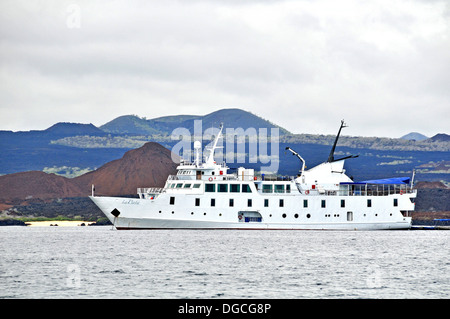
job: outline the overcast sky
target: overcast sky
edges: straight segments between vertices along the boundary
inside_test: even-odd
[[[99,126],[121,115],[132,114],[149,118],[179,114],[207,114],[222,108],[241,108],[271,121],[295,133],[335,134],[342,118],[350,125],[343,133],[347,135],[399,137],[414,130],[430,137],[438,133],[450,133],[450,1],[415,0],[407,1],[316,0],[312,1],[215,1],[209,0],[185,1],[38,1],[0,0],[0,130],[17,130],[45,129],[57,122],[92,123]]]

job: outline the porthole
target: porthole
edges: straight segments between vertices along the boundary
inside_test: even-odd
[[[296,214],[294,216],[295,218],[299,218],[297,217],[300,215]]]
[[[286,218],[286,214],[283,214],[282,217],[285,218]]]
[[[309,214],[307,214],[306,217],[309,218],[312,216]]]
[[[194,212],[191,212],[191,215],[194,215]]]

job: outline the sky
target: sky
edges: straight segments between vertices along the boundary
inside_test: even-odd
[[[181,114],[204,115],[223,108],[241,108],[283,127],[294,133],[336,134],[342,118],[349,126],[342,135],[363,136],[399,137],[410,132],[418,132],[430,137],[438,133],[449,134],[450,102],[450,0],[385,0],[363,1],[356,0],[266,1],[247,0],[83,1],[71,0],[39,1],[1,0],[0,5],[0,130],[24,131],[45,129],[58,122],[90,123],[100,126],[122,115],[133,114],[148,118]]]

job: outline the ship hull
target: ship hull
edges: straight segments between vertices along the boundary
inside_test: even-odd
[[[407,229],[411,228],[411,217],[405,217],[397,210],[389,212],[386,211],[369,215],[366,210],[358,211],[353,209],[351,219],[348,221],[347,210],[337,213],[336,209],[331,208],[327,210],[309,209],[307,213],[289,214],[283,212],[293,212],[293,209],[285,208],[281,210],[265,210],[261,208],[241,211],[238,207],[234,208],[217,207],[198,209],[184,205],[169,207],[154,201],[143,199],[107,197],[96,197],[90,197],[108,218],[117,230],[148,229],[214,229],[283,230],[380,230]],[[246,213],[261,214],[257,222],[248,221],[245,217],[239,220],[239,214]]]

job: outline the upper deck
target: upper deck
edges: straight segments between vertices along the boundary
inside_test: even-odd
[[[242,176],[236,175],[218,176],[210,175],[207,180],[195,180],[178,175],[170,175],[164,188],[138,188],[138,193],[141,198],[151,198],[155,199],[158,195],[163,193],[186,194],[220,193],[224,195],[228,193],[239,193],[258,194],[264,196],[295,195],[312,196],[386,196],[396,194],[416,194],[417,191],[407,184],[382,184],[360,183],[343,183],[332,189],[328,189],[319,185],[314,185],[309,189],[302,189],[298,182],[298,178],[292,177],[269,177],[262,175]]]

